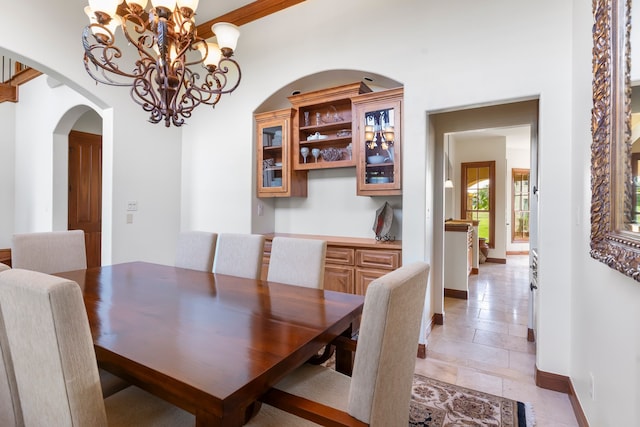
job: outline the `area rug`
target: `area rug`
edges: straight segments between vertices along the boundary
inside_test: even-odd
[[[482,392],[461,387],[418,375],[414,373],[409,427],[437,427],[454,426],[477,427],[534,427],[535,423],[531,406],[520,402]]]

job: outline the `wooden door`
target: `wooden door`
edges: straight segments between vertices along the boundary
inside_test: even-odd
[[[68,178],[69,186],[68,209],[68,230],[80,229],[84,231],[87,256],[87,267],[101,266],[101,202],[102,154],[102,137],[98,135],[75,131],[71,131],[69,135],[69,161],[68,168],[69,174]]]

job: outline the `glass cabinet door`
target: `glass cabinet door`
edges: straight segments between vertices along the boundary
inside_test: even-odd
[[[291,163],[291,126],[294,112],[291,108],[263,113],[255,114],[256,127],[257,169],[257,197],[306,197],[307,189],[307,171],[293,171]]]
[[[389,91],[379,92],[363,95],[353,101],[356,112],[357,128],[357,148],[359,155],[357,162],[357,195],[396,195],[401,194],[401,130],[402,126],[401,117],[402,89],[395,89]]]
[[[268,189],[276,189],[280,191],[286,183],[286,180],[283,184],[283,160],[282,139],[283,125],[275,125],[261,127],[260,136],[260,142],[262,157],[260,164],[261,168],[261,178],[259,187],[261,191]]]

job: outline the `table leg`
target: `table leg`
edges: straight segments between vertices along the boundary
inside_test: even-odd
[[[196,415],[196,422],[195,427],[207,427],[218,426],[222,425],[222,420],[214,414],[200,410],[197,410]]]
[[[336,371],[340,372],[349,376],[351,376],[353,368],[354,353],[339,346],[337,346],[335,354],[336,366]],[[351,326],[341,334],[351,340],[352,333],[352,326]]]
[[[240,427],[242,426],[258,413],[261,407],[261,402],[257,401],[249,404],[246,408],[242,408],[235,412],[225,414],[222,419],[212,413],[200,410],[196,414],[196,427]]]

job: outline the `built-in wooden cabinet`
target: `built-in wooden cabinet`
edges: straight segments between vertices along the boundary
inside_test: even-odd
[[[288,98],[295,111],[293,123],[293,169],[301,170],[351,167],[355,166],[355,155],[352,142],[353,133],[352,124],[352,109],[351,98],[360,94],[371,92],[371,88],[360,82],[291,96]]]
[[[354,148],[357,152],[356,161],[357,194],[369,196],[399,195],[402,191],[401,176],[402,116],[403,88],[389,90],[364,94],[352,98],[354,136],[353,140]]]
[[[295,95],[288,97],[293,108],[257,114],[255,118],[257,127],[258,197],[307,197],[307,170],[318,169],[356,167],[357,195],[366,196],[379,196],[400,195],[402,190],[401,179],[402,112],[403,88],[374,92],[363,82],[349,84]]]
[[[400,267],[401,263],[401,251],[398,249],[390,249],[387,245],[390,243],[381,243],[386,246],[380,246],[376,248],[366,249],[360,249],[356,250],[355,278],[356,294],[364,295],[368,286],[372,281],[385,274]]]
[[[295,112],[291,108],[281,110],[257,114],[255,116],[257,136],[257,197],[307,197],[307,171],[295,171],[292,166],[291,143],[291,135],[292,119]]]
[[[401,266],[401,241],[387,242],[381,242],[374,239],[296,234],[268,234],[266,238],[263,261],[262,278],[266,279],[268,271],[268,265],[272,239],[275,235],[292,237],[318,239],[327,241],[327,248],[325,266],[324,289],[364,295],[368,286],[372,281]]]
[[[0,263],[2,263],[9,266],[10,267],[12,266],[11,259],[11,251],[10,247],[5,249],[0,249]]]

